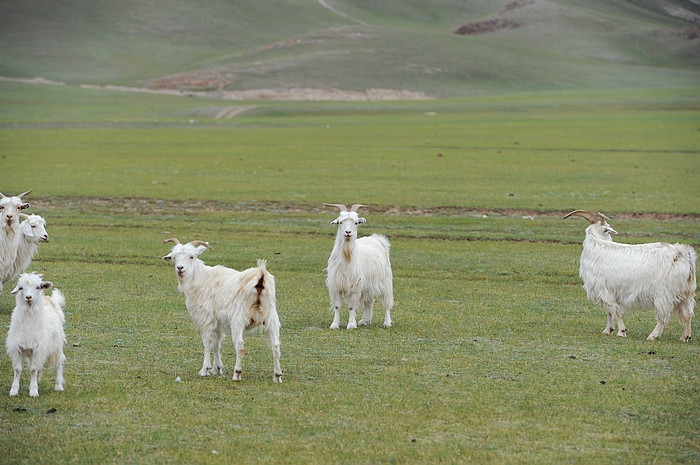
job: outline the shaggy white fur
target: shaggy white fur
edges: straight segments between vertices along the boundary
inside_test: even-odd
[[[654,308],[657,323],[647,340],[659,339],[671,313],[675,312],[683,327],[681,341],[688,342],[691,338],[691,321],[694,313],[696,282],[696,266],[697,254],[693,248],[685,244],[651,243],[631,245],[613,242],[609,233],[616,233],[607,223],[604,215],[578,210],[564,216],[581,216],[589,221],[580,262],[580,273],[588,299],[605,308],[607,315],[607,326],[603,332],[610,335],[614,332],[616,320],[618,325],[617,336],[626,337],[626,328],[622,319],[623,310],[637,307]]]
[[[347,329],[357,328],[356,311],[361,305],[364,310],[359,325],[369,325],[372,321],[374,298],[380,298],[385,312],[383,326],[388,327],[392,326],[390,312],[394,304],[393,293],[393,278],[390,260],[390,241],[382,234],[373,234],[367,237],[357,239],[357,227],[366,222],[365,218],[358,217],[357,210],[363,206],[355,203],[348,212],[347,206],[340,204],[326,204],[340,209],[340,215],[332,222],[338,229],[333,249],[328,261],[326,284],[328,288],[334,318],[330,328],[338,330],[340,322],[340,309],[344,302],[348,305],[349,313]]]
[[[233,380],[237,381],[241,379],[242,369],[241,365],[244,352],[244,334],[259,327],[268,330],[268,343],[273,354],[274,370],[273,381],[282,383],[282,371],[280,365],[280,323],[276,308],[276,293],[274,276],[266,270],[266,260],[258,260],[257,266],[240,272],[220,265],[208,266],[197,257],[212,246],[202,241],[193,241],[184,245],[174,238],[163,241],[176,243],[169,255],[164,256],[163,260],[173,262],[178,280],[178,290],[185,294],[187,310],[196,326],[200,330],[204,347],[204,357],[200,375],[223,374],[223,365],[220,353],[221,343],[225,335],[225,331],[228,326],[236,349],[236,364],[234,370]],[[215,355],[213,365],[211,361],[211,352]]]
[[[9,280],[12,275],[20,241],[20,213],[22,209],[30,208],[30,204],[23,201],[23,197],[31,193],[31,190],[15,196],[8,197],[0,192],[0,294],[2,294],[4,284]]]
[[[63,310],[65,299],[61,291],[55,288],[50,296],[44,296],[44,290],[51,289],[53,285],[50,281],[43,281],[41,275],[34,273],[26,273],[21,275],[12,293],[16,295],[16,305],[12,313],[10,326],[6,341],[6,350],[12,362],[14,377],[10,392],[11,397],[18,395],[24,360],[28,361],[31,377],[29,392],[31,397],[39,396],[38,385],[45,364],[48,360],[56,369],[55,391],[64,391],[63,367],[65,360],[63,349],[65,338],[64,330],[65,318]]]
[[[20,216],[25,219],[20,224],[20,238],[14,263],[9,269],[7,276],[3,278],[4,284],[25,271],[29,266],[39,246],[43,242],[48,242],[49,238],[45,228],[46,223],[43,217],[35,214],[27,215],[22,213]]]

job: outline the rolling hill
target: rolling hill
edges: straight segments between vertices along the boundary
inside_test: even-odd
[[[113,85],[194,91],[204,90],[222,92],[261,89],[300,89],[361,91],[368,89],[396,89],[430,96],[447,97],[519,91],[697,86],[700,81],[700,2],[693,0],[632,0],[612,2],[604,0],[503,0],[486,2],[475,0],[386,0],[378,3],[355,0],[304,0],[239,2],[212,0],[127,0],[121,1],[67,0],[57,4],[48,0],[6,0],[0,3],[0,76],[19,78],[41,77],[70,84]]]

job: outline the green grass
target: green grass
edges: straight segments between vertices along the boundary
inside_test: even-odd
[[[0,95],[6,97],[10,110],[3,126],[8,129],[0,133],[3,162],[14,165],[29,157],[40,166],[51,166],[32,174],[38,199],[46,195],[40,186],[51,183],[51,197],[141,197],[159,199],[213,199],[232,202],[283,201],[319,207],[325,202],[347,199],[407,207],[442,206],[538,210],[569,210],[577,208],[614,212],[698,213],[696,198],[700,190],[692,178],[700,169],[697,138],[699,124],[697,95],[692,89],[655,92],[549,94],[415,103],[337,104],[263,104],[231,121],[187,115],[205,105],[225,106],[216,100],[126,95],[71,88],[44,88],[35,96],[34,86],[0,85]],[[3,180],[4,191],[26,191],[26,182],[21,176]],[[51,100],[54,111],[43,113],[46,101]],[[78,110],[58,111],[63,106]]]
[[[37,399],[29,398],[26,371],[18,399],[7,397],[12,377],[8,356],[0,357],[0,445],[5,463],[220,463],[229,461],[274,463],[601,463],[697,463],[700,457],[696,436],[700,425],[697,341],[682,345],[678,321],[670,321],[660,342],[644,340],[655,324],[649,309],[626,314],[627,339],[603,335],[604,312],[587,301],[577,273],[585,220],[561,220],[561,213],[579,207],[619,216],[612,220],[622,242],[679,241],[699,247],[697,97],[693,90],[523,94],[480,99],[364,104],[313,104],[266,102],[232,120],[213,120],[210,108],[227,106],[225,102],[157,96],[135,96],[68,87],[37,88],[1,83],[0,190],[7,195],[33,188],[31,212],[46,216],[51,242],[42,245],[31,269],[42,273],[67,295],[66,392],[52,393],[54,373],[47,369]],[[201,341],[188,316],[171,266],[160,260],[169,250],[162,238],[208,239],[215,249],[201,256],[208,263],[244,268],[265,257],[277,281],[284,384],[272,383],[272,358],[261,333],[248,336],[242,383],[232,382],[233,346],[227,339],[223,352],[226,377],[200,379]],[[392,329],[381,328],[381,306],[371,328],[332,331],[323,271],[334,238],[333,211],[322,209],[322,202],[370,203],[361,233],[383,232],[391,238],[396,303]],[[7,291],[0,298],[0,325],[7,327],[14,301]]]

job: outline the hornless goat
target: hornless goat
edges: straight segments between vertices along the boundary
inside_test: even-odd
[[[220,353],[221,342],[225,336],[226,327],[230,328],[236,351],[236,364],[234,370],[233,381],[241,380],[241,364],[244,353],[244,333],[259,328],[268,329],[268,343],[273,355],[275,382],[282,383],[282,373],[280,365],[280,323],[276,308],[276,293],[274,276],[266,270],[266,260],[258,260],[257,266],[240,272],[220,265],[208,266],[197,257],[206,250],[214,250],[207,242],[197,241],[181,244],[178,239],[172,238],[162,241],[175,243],[171,252],[162,259],[173,262],[178,279],[178,290],[185,294],[187,309],[193,321],[201,333],[204,350],[203,364],[199,374],[204,377],[213,374],[223,374],[223,365]],[[212,351],[214,355],[213,366],[210,357]]]
[[[675,312],[683,327],[681,341],[688,342],[691,338],[691,321],[694,313],[696,282],[696,252],[692,247],[683,244],[651,243],[630,245],[612,242],[610,234],[616,232],[611,228],[602,214],[583,210],[575,210],[563,217],[578,216],[589,221],[580,260],[580,273],[588,298],[596,304],[603,306],[607,314],[607,325],[603,333],[610,334],[614,333],[616,319],[618,326],[617,336],[626,337],[626,328],[622,320],[622,314],[625,309],[637,307],[654,307],[657,324],[646,340],[659,339],[671,313]]]
[[[326,204],[324,205],[340,209],[340,214],[331,224],[338,226],[335,243],[328,261],[326,283],[334,316],[330,329],[338,329],[340,322],[340,309],[344,302],[348,305],[349,311],[348,329],[357,328],[356,311],[362,305],[364,309],[359,325],[370,325],[372,318],[374,301],[377,297],[381,298],[385,313],[383,326],[388,327],[392,326],[390,311],[393,306],[393,278],[390,260],[390,241],[382,234],[373,234],[367,237],[357,238],[358,225],[365,223],[366,219],[358,216],[357,210],[365,205],[355,204],[349,210],[344,204]]]
[[[46,223],[43,217],[35,214],[29,215],[22,213],[19,215],[26,219],[20,223],[20,239],[14,264],[10,268],[6,276],[2,278],[2,284],[4,284],[25,271],[29,266],[41,242],[48,242],[49,238],[45,228]]]
[[[51,296],[45,296],[43,292],[54,287],[51,282],[42,280],[42,276],[35,273],[26,273],[21,275],[12,293],[16,295],[16,305],[12,313],[6,344],[7,353],[11,359],[14,377],[9,396],[18,395],[24,360],[28,361],[31,377],[29,392],[31,397],[39,396],[38,385],[44,365],[48,359],[56,369],[55,391],[64,391],[63,367],[65,360],[63,346],[65,342],[64,326],[65,318],[63,310],[65,299],[60,290],[54,289]]]

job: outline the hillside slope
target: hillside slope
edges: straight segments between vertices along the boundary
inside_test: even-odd
[[[47,0],[4,0],[0,5],[0,76],[23,77],[39,76],[72,84],[114,84],[162,89],[213,90],[282,89],[305,88],[361,91],[374,88],[407,90],[437,96],[455,96],[506,91],[671,86],[695,86],[700,80],[700,3],[678,0],[577,1],[573,0],[443,0],[432,2],[416,0],[386,0],[378,3],[359,0],[257,0],[253,2],[224,2],[212,0],[124,0],[119,2],[64,0],[59,7]]]

